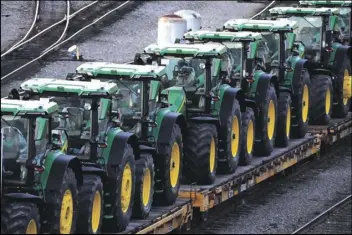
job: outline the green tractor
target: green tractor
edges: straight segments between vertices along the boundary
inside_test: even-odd
[[[162,45],[152,44],[145,48],[144,53],[150,56],[150,61],[159,65],[166,65],[168,78],[160,94],[168,94],[168,103],[171,109],[175,112],[180,113],[185,117],[187,125],[183,131],[185,138],[184,145],[185,153],[183,174],[190,183],[196,182],[198,184],[209,184],[214,183],[216,172],[225,174],[234,172],[238,166],[241,141],[241,112],[245,112],[246,106],[243,91],[239,88],[233,88],[228,84],[229,80],[227,75],[226,64],[221,68],[217,67],[219,64],[213,63],[215,59],[223,58],[228,56],[227,50],[225,46],[218,43],[198,44],[189,45],[175,43],[177,44],[166,44]]]
[[[277,81],[277,76],[265,73],[262,69],[259,61],[258,46],[263,40],[260,33],[246,32],[232,32],[196,31],[194,32],[189,32],[184,35],[184,39],[194,43],[217,42],[224,44],[228,48],[230,55],[230,64],[231,70],[230,78],[232,87],[240,87],[245,94],[246,102],[248,106],[253,107],[242,114],[242,138],[247,141],[242,141],[240,157],[240,163],[245,165],[250,163],[253,148],[252,143],[255,138],[254,153],[258,155],[270,153],[273,149],[275,140],[276,144],[283,147],[287,146],[290,130],[290,123],[291,119],[290,110],[291,101],[290,97],[290,93],[279,93]],[[279,102],[282,106],[277,107],[277,96],[279,96]],[[276,122],[279,128],[275,128]],[[218,59],[217,63],[222,62]]]
[[[342,39],[345,45],[350,45],[351,47],[352,39],[352,30],[351,17],[351,13],[352,1],[336,1],[332,0],[332,1],[327,0],[325,1],[299,1],[299,6],[302,7],[322,7],[339,8],[340,12],[339,13],[338,24],[340,25],[340,29],[342,34]]]
[[[82,186],[83,181],[81,165],[77,157],[66,154],[60,150],[61,146],[56,144],[52,140],[51,131],[55,124],[54,117],[58,112],[58,104],[45,100],[33,101],[1,98],[1,105],[1,204],[1,233],[16,234],[60,233],[65,234],[75,233],[76,226],[75,222],[78,216],[77,209],[79,197],[78,188]]]
[[[342,45],[340,37],[340,27],[338,23],[339,8],[303,8],[277,7],[270,10],[270,14],[275,17],[288,19],[297,21],[299,26],[295,31],[298,41],[305,46],[304,57],[308,60],[308,64],[312,78],[312,91],[311,114],[312,124],[329,124],[330,115],[339,118],[343,118],[347,116],[350,107],[351,99],[351,47]]]
[[[261,34],[264,40],[258,43],[258,56],[264,72],[276,75],[278,87],[275,89],[284,94],[290,93],[291,97],[291,138],[303,138],[307,132],[309,119],[309,107],[311,92],[310,75],[306,67],[307,61],[300,56],[304,48],[300,47],[296,48],[294,43],[295,35],[293,31],[297,26],[296,21],[282,20],[273,21],[267,20],[233,19],[226,22],[223,27],[224,31],[237,32],[245,31],[252,32],[257,32]],[[281,97],[279,102],[281,103],[286,99]],[[281,112],[282,110],[282,104],[279,104]],[[281,113],[280,117],[287,114]]]
[[[99,233],[101,229],[108,232],[114,232],[123,231],[129,223],[133,208],[136,183],[136,162],[143,158],[147,153],[143,152],[134,133],[124,132],[119,126],[118,113],[112,111],[112,100],[118,90],[117,84],[98,81],[74,81],[45,78],[33,78],[21,84],[21,90],[25,92],[25,96],[32,100],[40,98],[48,98],[58,103],[60,112],[59,119],[60,124],[56,129],[64,131],[64,134],[58,135],[57,137],[68,154],[73,154],[77,156],[82,166],[82,171],[84,175],[83,184],[79,189],[78,215],[77,228],[78,233]]]
[[[113,106],[113,110],[119,112],[121,117],[121,128],[129,132],[135,130],[139,142],[147,146],[155,148],[157,152],[154,158],[155,170],[155,197],[154,204],[171,205],[176,201],[178,194],[181,182],[183,159],[183,140],[185,137],[185,117],[179,113],[175,112],[174,108],[167,105],[167,96],[160,93],[162,80],[166,78],[165,67],[161,66],[148,66],[108,63],[93,62],[80,65],[76,70],[76,74],[67,75],[69,78],[74,80],[85,79],[89,80],[93,79],[108,80],[117,84],[119,88],[117,94],[123,98]]]

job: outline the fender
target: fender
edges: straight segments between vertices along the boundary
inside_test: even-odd
[[[64,174],[67,168],[70,167],[74,172],[76,176],[78,186],[83,184],[83,180],[81,164],[78,158],[74,156],[70,155],[63,154],[59,156],[54,160],[54,161],[49,174],[47,182],[46,190],[51,191],[51,190],[55,191],[59,191],[63,180]]]
[[[36,195],[25,193],[7,193],[9,194],[5,194],[2,196],[9,200],[12,200],[24,202],[30,202],[40,206],[43,206],[45,203],[43,199]]]
[[[301,75],[304,68],[307,68],[307,60],[305,59],[299,59],[296,63],[294,69],[292,85],[293,90],[293,94],[297,94],[299,92],[298,88],[299,89],[301,82]]]
[[[140,152],[141,154],[144,153],[148,153],[152,155],[153,156],[157,155],[156,154],[156,150],[155,148],[144,145],[139,145]]]
[[[96,175],[98,176],[103,180],[101,181],[105,181],[107,178],[107,172],[106,174],[105,170],[95,166],[84,166],[83,164],[82,169],[83,176],[84,175]]]
[[[229,88],[227,89],[226,89],[223,95],[223,98],[221,103],[219,115],[220,117],[220,125],[226,124],[228,118],[231,113],[231,109],[236,98],[239,101],[241,112],[245,112],[246,110],[246,103],[245,96],[241,88]]]
[[[334,74],[334,73],[327,69],[315,69],[310,72],[311,76],[313,74],[322,74],[330,76],[332,78],[337,76]]]
[[[135,134],[128,132],[126,132],[122,131],[115,135],[113,142],[112,140],[112,145],[110,151],[110,156],[106,165],[111,166],[107,168],[113,168],[121,164],[121,159],[124,153],[126,145],[129,144],[132,146],[136,161],[140,158],[140,154],[138,140],[137,136]],[[109,178],[112,174],[108,174]]]
[[[255,101],[260,111],[262,108],[263,101],[265,100],[265,99],[268,87],[269,87],[270,81],[273,75],[264,73],[260,75],[257,85],[256,90]]]
[[[335,58],[333,68],[333,72],[336,74],[338,74],[343,65],[343,63],[346,55],[346,53],[349,57],[351,61],[351,47],[349,46],[339,46],[337,49],[335,56]]]
[[[169,140],[172,133],[172,130],[175,123],[179,125],[183,136],[186,134],[187,126],[186,121],[183,115],[179,113],[173,112],[167,112],[164,116],[161,123],[159,130],[159,133],[157,141],[157,151],[159,154],[163,154],[165,150],[164,147],[165,146],[169,144]]]
[[[286,92],[290,93],[291,97],[292,95],[292,90],[288,88],[283,86],[279,86],[278,92],[279,90],[278,96],[279,96],[281,92]]]

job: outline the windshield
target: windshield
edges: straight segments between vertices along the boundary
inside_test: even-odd
[[[290,17],[289,20],[293,20],[298,22],[298,28],[294,30],[294,33],[296,33],[296,40],[298,41],[302,41],[306,47],[306,48],[311,47],[310,49],[319,50],[320,50],[321,46],[321,32],[322,28],[323,20],[321,16],[303,17],[298,17],[294,16],[296,17]]]
[[[53,101],[58,103],[60,115],[56,116],[60,122],[59,129],[65,129],[69,137],[76,137],[88,140],[91,136],[91,113],[92,99],[87,98],[67,97],[54,97]],[[103,99],[100,99],[98,110],[99,128],[99,133],[102,134],[106,132],[108,122],[108,118],[100,120],[99,118],[102,110],[101,108],[103,103]]]
[[[19,181],[24,183],[27,178],[27,171],[25,167],[25,163],[28,158],[28,148],[27,144],[29,123],[27,119],[19,117],[3,115],[1,118],[1,124],[2,148],[1,157],[3,162],[2,169],[2,173],[4,176],[4,180],[14,180]]]
[[[341,8],[340,10],[340,14],[338,18],[338,23],[339,31],[340,29],[343,36],[343,37],[349,38],[350,37],[351,17],[351,9],[349,8]]]
[[[234,42],[223,42],[223,46],[224,45],[228,48],[229,52],[228,56],[225,56],[224,60],[223,58],[223,64],[221,70],[224,71],[232,71],[232,76],[234,72],[235,74],[239,73],[241,71],[242,59],[242,50],[243,46],[242,43]]]

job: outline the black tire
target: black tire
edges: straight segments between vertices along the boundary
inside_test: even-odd
[[[263,103],[262,110],[260,110],[260,116],[261,120],[260,120],[263,125],[260,130],[257,125],[256,132],[256,139],[254,147],[254,155],[259,156],[266,156],[270,155],[274,148],[276,131],[277,127],[277,106],[278,108],[276,92],[275,93],[274,85],[270,84],[267,91],[265,99]],[[269,108],[272,101],[272,106],[275,110],[274,117],[274,121],[270,120],[269,115]],[[273,130],[268,129],[268,124],[274,122]],[[270,130],[273,133],[269,133]],[[258,137],[262,137],[259,140]],[[272,135],[270,138],[269,134]]]
[[[185,143],[184,169],[183,173],[187,180],[192,183],[196,183],[200,185],[205,185],[212,184],[215,180],[217,164],[217,130],[215,125],[209,124],[191,124],[188,129],[188,134]],[[211,157],[213,161],[211,164]]]
[[[291,124],[292,115],[291,114],[291,104],[292,102],[290,93],[286,92],[280,92],[279,96],[278,107],[278,115],[277,128],[276,141],[275,143],[277,147],[286,147],[288,146],[288,142],[290,138]]]
[[[311,94],[312,98],[310,104],[310,117],[309,124],[314,125],[328,125],[330,121],[331,117],[332,108],[333,100],[333,89],[331,80],[330,76],[322,74],[312,75]]]
[[[243,166],[248,165],[250,164],[253,156],[253,148],[255,140],[255,116],[253,111],[251,108],[247,108],[246,112],[242,113],[242,133],[241,137],[242,137],[241,147],[240,154],[239,165]],[[249,133],[252,132],[252,134]]]
[[[155,178],[155,187],[156,189],[154,193],[154,205],[165,206],[174,204],[178,196],[179,189],[181,184],[182,175],[183,159],[183,142],[181,130],[179,125],[175,124],[173,127],[172,133],[170,137],[169,143],[166,147],[165,154],[158,154],[154,162],[156,167]],[[173,144],[177,144],[179,152],[178,177],[174,185],[171,184],[171,180],[170,176],[171,166],[177,173],[177,165],[175,165],[175,162],[171,162],[171,158],[172,150],[175,145]]]
[[[40,222],[39,211],[36,205],[32,203],[20,202],[15,202],[9,201],[7,205],[2,204],[1,211],[1,234],[39,234],[40,232]],[[35,230],[29,231],[30,228],[36,228],[36,233],[34,232]]]
[[[54,203],[53,205],[54,209],[53,213],[52,211],[48,212],[53,214],[53,220],[49,222],[51,225],[51,229],[52,229],[50,233],[56,234],[61,233],[67,233],[72,234],[76,232],[76,226],[78,207],[78,195],[77,182],[75,174],[71,168],[67,168],[62,181],[61,187],[59,192],[55,193],[54,198]],[[61,221],[60,215],[62,210],[66,210],[66,215],[72,214],[71,227],[70,225],[62,226],[61,222],[63,223],[66,221]],[[62,204],[64,197],[66,197],[69,202],[72,197],[72,203]],[[70,207],[73,206],[72,211],[71,211]],[[70,213],[67,212],[70,211]],[[71,192],[71,197],[70,195]]]
[[[147,218],[150,212],[152,205],[153,201],[154,189],[154,176],[155,174],[154,169],[154,165],[152,155],[145,153],[141,154],[141,159],[136,162],[136,186],[134,200],[134,205],[132,215],[133,218],[138,219],[143,219]],[[143,195],[145,190],[149,190],[149,197],[146,203],[143,200]],[[150,177],[150,185],[146,184],[145,186],[144,181],[145,177]],[[147,173],[150,176],[146,176]]]
[[[133,205],[134,201],[135,183],[135,157],[131,145],[127,144],[123,155],[121,161],[119,165],[113,168],[115,178],[114,182],[110,181],[108,188],[110,188],[110,195],[109,200],[105,200],[105,204],[112,204],[112,218],[108,219],[104,218],[103,223],[104,232],[120,232],[125,230],[131,218]],[[132,182],[129,182],[128,185],[131,185],[130,200],[128,206],[124,209],[121,200],[122,202],[122,191],[126,189],[122,189],[123,185],[123,175],[125,170],[127,170],[128,168],[132,174],[131,178]],[[107,192],[107,187],[103,189]]]
[[[337,118],[342,118],[346,117],[351,107],[351,98],[348,99],[347,102],[344,102],[343,93],[344,79],[345,71],[347,71],[350,77],[352,73],[351,68],[351,62],[348,56],[346,55],[343,65],[341,69],[337,75],[338,78],[336,83],[336,87],[334,91],[334,103],[332,111],[332,117]]]
[[[104,213],[103,212],[103,205],[104,207],[103,199],[104,195],[103,190],[103,184],[100,177],[95,175],[85,175],[83,183],[79,191],[78,211],[77,230],[78,234],[96,234],[100,233],[101,226]],[[99,217],[95,217],[96,213]]]
[[[301,75],[301,81],[298,88],[298,94],[295,95],[291,97],[292,101],[292,119],[291,134],[291,138],[303,138],[306,134],[308,130],[309,116],[309,105],[311,98],[311,87],[310,76],[307,70],[303,68]],[[304,88],[307,87],[308,97],[308,104],[305,103],[307,102],[303,102]],[[304,119],[302,113],[303,113],[302,109],[304,108],[308,108],[308,109],[305,120]]]
[[[231,113],[228,117],[227,121],[224,126],[221,126],[219,136],[219,150],[218,165],[217,172],[221,174],[227,174],[235,172],[237,168],[239,162],[240,154],[241,140],[242,142],[241,133],[241,122],[242,120],[240,106],[238,100],[234,100],[232,108]],[[238,126],[237,135],[232,132],[233,124],[235,119],[237,119]],[[236,153],[232,153],[232,142],[235,139],[236,145],[234,152]]]

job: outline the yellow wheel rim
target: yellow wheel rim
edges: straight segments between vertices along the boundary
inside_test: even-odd
[[[172,148],[170,166],[170,178],[171,186],[174,187],[176,186],[178,181],[180,168],[180,151],[179,146],[177,142],[175,142]]]
[[[142,185],[143,183],[142,192],[142,201],[144,206],[147,206],[149,202],[150,198],[151,184],[151,173],[148,167],[144,173],[143,180]]]
[[[211,139],[210,150],[210,158],[209,165],[210,171],[212,174],[215,168],[215,156],[216,154],[215,150],[216,152],[215,147],[215,142],[214,138]]]
[[[302,118],[303,122],[306,122],[308,117],[309,101],[309,92],[308,87],[309,86],[305,85],[303,90],[302,107]]]
[[[38,234],[37,227],[36,223],[34,219],[33,219],[29,221],[26,231],[26,234]]]
[[[99,191],[96,191],[95,195],[94,196],[93,202],[92,215],[92,230],[95,234],[96,233],[99,227],[101,215],[101,195]]]
[[[122,179],[121,198],[121,204],[122,210],[125,214],[128,210],[130,205],[132,189],[132,171],[130,166],[131,165],[127,163],[124,169]]]
[[[331,93],[329,87],[326,93],[325,106],[325,110],[326,114],[329,114],[331,105]]]
[[[255,136],[254,131],[254,126],[252,120],[250,120],[248,124],[247,137],[247,151],[249,155],[252,151],[253,148],[254,134]]]
[[[62,201],[60,217],[60,233],[63,234],[70,234],[72,225],[73,213],[73,199],[71,191],[68,189],[67,189],[64,194]]]
[[[270,141],[273,138],[274,134],[275,125],[276,113],[274,102],[272,99],[269,103],[268,116],[267,130],[269,139]]]
[[[233,157],[236,157],[238,152],[239,146],[239,137],[240,139],[239,132],[239,121],[236,115],[233,119],[232,124],[232,130],[231,137],[232,135],[231,146],[231,152]]]
[[[344,105],[346,105],[349,99],[352,95],[352,76],[350,75],[348,70],[346,69],[344,72],[343,89],[343,101]]]
[[[288,107],[286,121],[286,136],[288,137],[290,136],[291,120],[291,109],[290,104]]]

